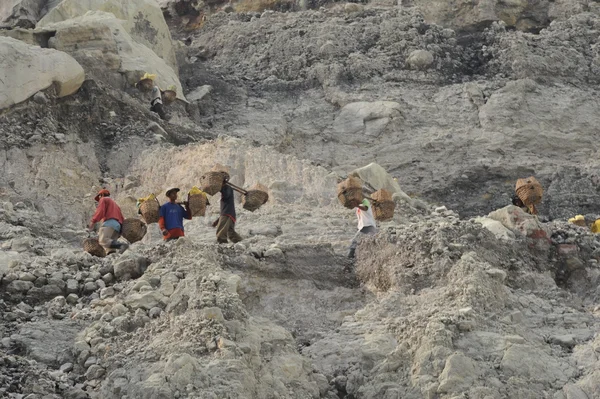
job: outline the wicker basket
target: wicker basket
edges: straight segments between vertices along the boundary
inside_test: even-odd
[[[229,179],[229,174],[225,172],[219,171],[211,171],[202,176],[200,180],[200,186],[201,190],[205,192],[209,195],[214,195],[222,189],[223,181]]]
[[[530,177],[525,179],[518,179],[516,185],[515,191],[517,195],[526,206],[531,207],[540,203],[542,199],[543,191],[541,184],[534,177]]]
[[[148,78],[140,80],[137,84],[137,88],[141,91],[144,92],[148,92],[152,90],[154,86],[154,81],[151,79]]]
[[[143,202],[140,206],[140,210],[146,224],[157,223],[159,219],[160,205],[159,200],[155,198],[152,200],[148,200]]]
[[[269,200],[268,189],[264,185],[256,184],[247,190],[247,194],[243,196],[242,201],[243,208],[247,210],[252,212],[260,208],[264,204]]]
[[[145,235],[147,231],[147,226],[142,220],[133,218],[129,218],[124,220],[122,225],[121,232],[121,236],[131,243],[139,242]]]
[[[395,201],[378,201],[373,203],[372,207],[374,216],[377,221],[387,221],[393,218],[394,214],[395,206]]]
[[[376,202],[378,202],[393,201],[392,197],[392,193],[389,191],[384,189],[380,189],[371,194],[371,199]]]
[[[162,94],[162,99],[165,105],[168,105],[172,103],[176,100],[177,96],[176,92],[172,90],[165,90]]]
[[[188,193],[188,199],[189,209],[193,217],[198,216],[205,216],[206,208],[208,201],[206,195],[202,194],[198,194],[190,195]]]
[[[350,177],[338,184],[337,191],[338,199],[343,206],[347,208],[352,209],[360,205],[363,199],[362,186],[361,180],[355,177]]]
[[[104,248],[100,245],[98,239],[96,238],[88,238],[83,241],[83,247],[84,251],[94,256],[99,257],[105,257],[106,255]]]

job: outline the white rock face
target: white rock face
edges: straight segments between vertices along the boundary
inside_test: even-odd
[[[10,38],[0,37],[0,109],[6,108],[26,100],[39,91],[55,85],[57,96],[62,97],[71,95],[79,89],[84,80],[85,75],[82,67],[73,57],[63,52],[28,45],[23,42]]]
[[[123,26],[128,34],[137,42],[144,45],[152,50],[170,66],[178,74],[176,58],[171,36],[159,5],[155,0],[130,0],[126,1],[114,0],[64,0],[38,22],[37,28],[46,27],[55,23],[83,16],[90,11],[102,11],[111,13],[117,18],[123,21]]]
[[[515,239],[515,234],[510,230],[506,227],[499,221],[484,217],[479,217],[474,219],[478,223],[479,223],[484,227],[494,234],[498,238],[508,240]]]
[[[98,11],[91,11],[82,16],[51,24],[47,19],[35,32],[56,32],[54,37],[50,41],[50,47],[69,53],[81,62],[95,77],[106,81],[117,88],[121,88],[125,85],[133,86],[145,72],[152,73],[158,75],[156,81],[163,90],[172,85],[176,87],[178,98],[185,99],[180,82],[175,71],[168,63],[148,47],[135,40],[124,28],[125,21],[120,20],[110,13]]]

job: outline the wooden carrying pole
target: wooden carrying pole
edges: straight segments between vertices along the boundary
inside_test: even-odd
[[[247,196],[248,192],[242,188],[239,187],[233,184],[228,181],[226,181],[225,184],[226,184],[232,188],[236,191]]]

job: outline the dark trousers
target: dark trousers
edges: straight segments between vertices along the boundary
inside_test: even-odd
[[[217,232],[216,232],[218,243],[227,243],[229,238],[234,244],[242,240],[242,238],[235,230],[235,222],[228,216],[220,216],[217,226]]]

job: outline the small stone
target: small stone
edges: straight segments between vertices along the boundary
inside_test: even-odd
[[[86,369],[95,364],[97,364],[97,358],[95,357],[89,357],[85,362],[83,367],[86,368]],[[95,346],[91,343],[90,341],[90,345],[93,346]]]
[[[44,93],[40,91],[41,92],[37,92],[33,97],[33,99],[36,103],[41,104],[46,104],[48,101],[48,99]]]
[[[30,281],[14,280],[8,285],[7,290],[10,293],[25,293],[27,292],[34,287],[34,284]]]
[[[55,285],[44,285],[41,290],[43,295],[50,298],[58,295],[62,295],[63,293],[62,289]]]
[[[110,311],[112,315],[116,317],[121,316],[122,316],[128,313],[128,311],[127,307],[122,304],[118,303],[112,307],[111,311]]]
[[[72,293],[66,297],[66,302],[72,305],[73,305],[77,304],[79,298],[76,294]]]
[[[161,308],[157,307],[152,307],[154,308],[150,309],[149,313],[148,313],[150,318],[158,318],[162,312]]]
[[[142,279],[142,280],[137,281],[132,288],[135,291],[139,291],[144,287],[151,287],[150,283],[147,281]]]
[[[100,379],[105,373],[105,369],[97,365],[91,365],[87,370],[85,374],[85,376],[87,380],[91,380]]]
[[[77,280],[73,279],[68,279],[66,285],[66,290],[67,294],[76,293],[80,292],[79,291],[79,284]]]
[[[19,274],[19,280],[33,282],[37,279],[37,277],[30,273],[26,272]]]
[[[269,248],[269,249],[265,251],[264,256],[265,258],[269,258],[276,261],[280,261],[285,259],[285,256],[282,250],[276,247],[272,248]]]
[[[29,305],[23,302],[21,302],[15,307],[18,309],[26,313],[29,313],[33,311],[35,309]]]
[[[575,336],[571,334],[567,334],[563,335],[555,335],[550,337],[550,341],[555,344],[563,347],[570,348],[574,347],[576,343],[575,340]]]
[[[74,365],[71,363],[66,363],[62,365],[61,365],[59,369],[61,371],[65,373],[67,373],[73,370]]]
[[[459,309],[459,314],[463,316],[468,316],[473,314],[473,310],[472,307],[467,307]]]
[[[503,270],[494,268],[495,269],[490,269],[486,270],[486,274],[487,274],[491,277],[498,280],[499,281],[503,282],[505,281],[507,277],[507,273]]]
[[[99,279],[95,281],[96,285],[101,289],[105,288],[106,287],[106,283],[101,279]]]
[[[85,294],[90,294],[94,292],[97,288],[96,283],[92,281],[93,282],[89,282],[85,283],[84,288],[84,290],[83,290]]]
[[[48,284],[48,280],[46,277],[42,276],[41,276],[37,278],[34,283],[35,287],[39,287],[37,288],[43,287],[43,286]]]
[[[103,288],[100,292],[100,298],[103,299],[114,296],[115,294],[115,290],[111,287],[106,287],[108,288]]]
[[[114,279],[113,275],[111,273],[107,273],[102,276],[102,280],[107,284],[110,284]]]

